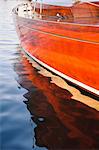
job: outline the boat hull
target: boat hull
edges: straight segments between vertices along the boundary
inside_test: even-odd
[[[66,23],[68,24],[57,23],[46,21],[46,22],[42,20],[37,20],[25,19],[16,15],[14,15],[18,34],[23,48],[27,54],[40,64],[48,69],[69,81],[94,94],[98,96],[99,96],[99,45],[98,40],[99,34],[98,32],[99,30],[97,26],[87,26],[89,25],[84,26],[76,24]],[[81,32],[79,34],[79,32],[81,28]]]

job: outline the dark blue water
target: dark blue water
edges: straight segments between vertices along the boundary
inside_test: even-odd
[[[12,8],[18,4],[22,0],[0,0],[0,150],[43,150],[47,149],[56,150],[81,149],[99,149],[99,105],[98,100],[89,97],[81,94],[77,89],[75,89],[69,85],[63,88],[64,81],[60,79],[60,78],[49,73],[44,70],[34,62],[31,62],[22,51],[19,42],[15,29],[11,13]]]
[[[35,135],[34,130],[36,126],[36,124],[31,120],[31,116],[29,111],[27,110],[26,106],[23,101],[24,101],[28,100],[23,96],[27,91],[27,90],[21,87],[16,80],[18,76],[14,70],[14,65],[16,62],[19,56],[18,55],[17,46],[18,48],[19,42],[16,33],[15,28],[13,23],[11,11],[13,7],[17,5],[20,1],[16,0],[0,0],[0,149],[3,150],[32,150],[33,146],[37,149],[41,149],[35,145]]]

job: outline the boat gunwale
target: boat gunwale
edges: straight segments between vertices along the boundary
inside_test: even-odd
[[[39,18],[36,19],[32,18],[33,19],[30,18],[19,16],[16,11],[17,8],[21,6],[20,5],[25,5],[23,4],[19,4],[19,5],[15,7],[14,9],[13,7],[12,13],[15,13],[13,14],[20,18],[27,19],[32,20],[30,21],[34,20],[37,21],[35,20],[43,22],[49,22],[55,24],[59,24],[70,25],[79,26],[92,27],[99,27],[99,23],[98,25],[96,24],[89,24],[79,23],[71,22],[73,23],[68,22],[64,22],[60,21],[62,22],[52,21],[46,20],[42,20]],[[99,18],[98,16],[97,18]],[[46,16],[46,15],[45,14],[45,16]]]
[[[86,43],[90,44],[94,44],[98,45],[99,43],[99,42],[90,41],[86,40],[79,39],[77,38],[73,38],[71,37],[58,34],[56,34],[44,31],[37,29],[33,28],[29,28],[29,27],[22,24],[19,26],[26,28],[31,29],[29,30],[40,32],[44,34],[49,34],[49,35],[58,37],[70,40],[75,41]]]

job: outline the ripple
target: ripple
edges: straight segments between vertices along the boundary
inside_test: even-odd
[[[99,101],[92,98],[88,96],[84,95],[77,89],[72,86],[68,85],[65,80],[60,77],[53,74],[42,67],[37,63],[31,59],[31,58],[26,55],[27,56],[30,63],[32,63],[32,66],[36,68],[37,70],[38,68],[38,72],[44,76],[49,77],[51,77],[51,83],[54,83],[61,88],[65,89],[69,91],[70,91],[73,96],[71,97],[76,101],[78,101],[88,106],[97,110],[98,112],[99,110]]]
[[[16,81],[18,77],[14,70],[13,65],[13,64],[17,63],[19,56],[19,52],[18,54],[17,48],[19,44],[19,41],[16,33],[14,24],[12,20],[12,16],[11,11],[13,7],[20,3],[20,0],[0,0],[0,51],[0,136],[0,148],[3,150],[33,150],[31,149],[39,150],[37,149],[43,150],[47,148],[43,147],[40,147],[36,145],[35,133],[34,131],[37,125],[32,121],[30,112],[27,109],[27,107],[25,103],[27,100],[24,96],[27,92],[27,90],[22,87],[18,83],[17,81]]]
[[[1,140],[1,149],[8,150],[22,150],[20,149],[28,150],[26,149],[30,150],[32,149],[33,141],[32,137],[33,137],[34,132],[30,132],[34,130],[32,129],[36,127],[36,124],[32,122],[31,121],[30,114],[28,113],[26,108],[22,102],[12,101],[6,101],[4,100],[0,102],[1,107],[2,115],[0,115],[1,119],[1,125],[0,125],[2,130],[0,130]],[[21,142],[24,141],[24,144]],[[26,138],[27,137],[29,138]]]

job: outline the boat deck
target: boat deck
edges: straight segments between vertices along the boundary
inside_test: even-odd
[[[29,4],[23,4],[25,5],[20,5],[18,9],[17,8],[17,12],[18,16],[27,18],[32,19],[37,19],[47,21],[59,22],[68,23],[81,24],[99,26],[99,9],[98,5],[92,4],[92,8],[88,9],[87,7],[87,9],[81,6],[79,6],[83,8],[81,8],[77,7],[77,9],[75,5],[75,7],[71,7],[53,6],[50,5],[50,7],[45,7],[45,3],[44,5],[44,9],[42,9],[42,14],[40,14],[40,8],[39,8],[40,6],[37,7],[35,13],[34,11],[34,7]],[[79,16],[78,13],[78,11],[79,12]],[[80,13],[79,11],[80,10]]]

